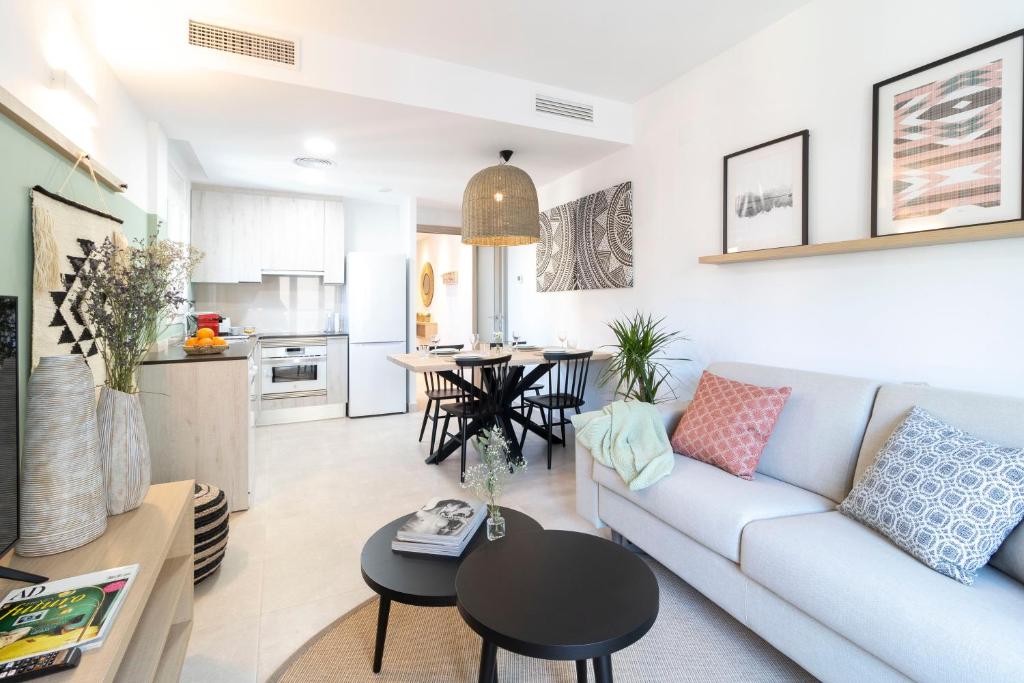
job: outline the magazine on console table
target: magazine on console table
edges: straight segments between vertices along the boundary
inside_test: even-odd
[[[0,664],[74,647],[85,650],[102,645],[138,572],[139,565],[135,564],[20,588],[10,591],[0,606]]]
[[[483,522],[486,517],[486,507],[481,503],[475,504],[453,498],[434,498],[413,514],[398,530],[392,544],[392,549],[400,552],[449,556],[456,557],[461,555]]]

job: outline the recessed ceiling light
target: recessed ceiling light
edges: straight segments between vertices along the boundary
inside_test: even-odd
[[[336,147],[334,143],[327,139],[318,137],[314,137],[306,140],[304,144],[305,151],[312,155],[319,156],[328,156],[332,154],[336,151]]]
[[[313,157],[299,157],[294,159],[294,163],[300,167],[314,169],[325,169],[334,165],[334,162],[328,159]]]
[[[381,187],[383,188],[379,188],[378,192],[383,193],[388,193],[392,191],[392,188],[388,187]]]

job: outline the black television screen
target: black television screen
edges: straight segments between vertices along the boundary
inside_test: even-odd
[[[0,556],[14,544],[18,536],[18,485],[19,469],[18,360],[17,297],[0,296]]]

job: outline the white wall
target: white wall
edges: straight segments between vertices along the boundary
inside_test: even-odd
[[[473,247],[462,244],[460,236],[439,234],[418,234],[417,239],[417,251],[416,266],[417,280],[416,295],[411,308],[416,312],[429,312],[437,325],[442,344],[469,343],[473,329]],[[431,305],[425,308],[420,295],[418,278],[423,266],[427,261],[431,264],[435,277],[435,290]],[[442,279],[444,272],[457,272],[458,282],[454,285],[446,286]]]
[[[418,224],[425,225],[444,226],[461,228],[461,209],[442,208],[429,206],[417,206],[417,212]]]
[[[343,201],[345,220],[346,252],[363,251],[402,252],[411,255],[406,226],[402,224],[399,205],[345,198]]]
[[[157,209],[151,205],[150,195],[157,196],[149,181],[150,167],[147,154],[151,141],[148,135],[146,119],[86,37],[74,15],[69,0],[4,0],[0,5],[0,84],[128,185],[127,198],[145,211],[152,213]],[[65,70],[73,81],[95,102],[94,106],[83,102],[83,98],[50,87],[51,75],[54,69]],[[59,172],[55,176],[56,190],[64,179]]]
[[[803,128],[810,128],[810,239],[813,244],[869,236],[871,85],[876,82],[1023,27],[1024,3],[1007,0],[906,0],[902,2],[817,0],[637,103],[635,145],[540,189],[542,210],[628,179],[634,181],[634,289],[539,294],[535,290],[535,248],[510,249],[510,325],[531,325],[530,340],[550,341],[555,324],[563,324],[590,346],[610,340],[603,321],[638,308],[668,317],[668,325],[686,333],[694,341],[680,350],[697,361],[689,366],[683,391],[708,361],[731,359],[1024,396],[1024,239],[724,266],[697,265],[698,255],[721,253],[722,156]]]

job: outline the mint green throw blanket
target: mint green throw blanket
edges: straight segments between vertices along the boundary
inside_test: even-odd
[[[591,452],[595,460],[606,466],[614,468],[633,492],[647,488],[671,472],[674,464],[673,452],[660,413],[650,403],[617,401],[599,410],[572,416],[572,422],[576,430],[576,439]]]

